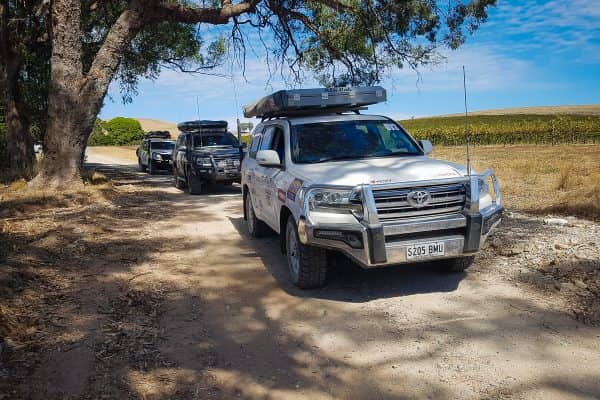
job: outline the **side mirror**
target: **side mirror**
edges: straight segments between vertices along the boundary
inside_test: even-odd
[[[428,140],[420,140],[419,143],[425,155],[429,155],[433,150],[433,146],[431,142]]]
[[[281,161],[277,152],[273,150],[261,150],[257,152],[256,157],[257,162],[262,166],[269,167],[281,167]]]

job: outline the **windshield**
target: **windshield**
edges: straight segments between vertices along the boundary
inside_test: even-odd
[[[228,133],[229,134],[194,134],[194,147],[219,146],[229,146],[238,147],[238,141],[232,134]]]
[[[388,120],[378,121],[342,121],[297,125],[292,128],[292,158],[295,163],[316,163],[329,161],[394,156],[421,155],[423,154],[414,141],[396,124]]]
[[[152,141],[151,143],[150,141],[150,148],[154,150],[173,150],[175,146],[175,142],[170,142],[164,141],[156,142]]]

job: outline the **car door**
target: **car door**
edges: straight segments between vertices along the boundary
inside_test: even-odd
[[[177,177],[184,177],[183,168],[183,156],[185,152],[185,134],[180,134],[177,140],[176,145],[174,151],[173,159],[174,173]]]
[[[268,167],[257,165],[256,172],[259,184],[258,193],[262,206],[262,214],[260,214],[262,220],[275,229],[277,228],[278,224],[279,205],[278,200],[278,191],[275,181],[278,175],[282,173],[282,167]],[[284,130],[279,125],[275,124],[270,126],[266,129],[260,145],[260,150],[273,150],[278,152],[281,162],[285,162]]]
[[[141,147],[141,157],[142,165],[147,166],[149,165],[149,142],[148,140],[144,140]]]
[[[257,179],[256,170],[258,164],[256,160],[256,154],[259,148],[262,137],[263,127],[258,127],[254,132],[251,141],[250,147],[247,155],[242,162],[243,168],[242,167],[243,180],[247,186],[252,199],[256,197],[257,193],[256,184]]]

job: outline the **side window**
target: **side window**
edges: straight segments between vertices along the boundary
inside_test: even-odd
[[[144,141],[142,147],[143,150],[146,151],[147,151],[149,146],[148,147],[149,142],[148,141]]]
[[[271,146],[271,149],[277,152],[282,163],[286,162],[285,161],[285,149],[284,132],[281,127],[275,127],[274,135]]]
[[[262,135],[262,131],[255,131],[255,133],[252,138],[251,145],[249,153],[250,157],[254,159],[258,150],[260,144],[260,140]]]
[[[272,149],[272,144],[276,128],[271,126],[267,128],[263,137],[262,141],[260,145],[260,150],[268,150]]]
[[[185,135],[181,134],[183,135],[179,135],[176,145],[176,149],[178,149],[184,145],[184,143]]]

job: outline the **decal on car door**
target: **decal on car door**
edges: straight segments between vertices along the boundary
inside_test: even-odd
[[[296,201],[296,196],[298,192],[302,186],[303,181],[299,179],[294,179],[290,185],[287,192],[287,198],[292,201]]]

